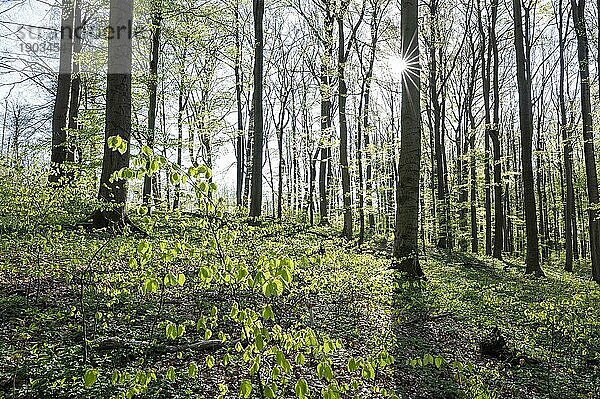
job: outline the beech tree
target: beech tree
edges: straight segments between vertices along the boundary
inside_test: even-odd
[[[253,166],[252,170],[250,210],[250,218],[257,218],[261,216],[262,212],[262,192],[263,139],[263,55],[264,39],[263,34],[264,0],[253,0],[254,32],[255,36],[254,61],[254,69],[253,74],[254,78],[253,99],[253,151],[252,162]]]
[[[133,0],[110,0],[108,51],[108,70],[106,92],[106,115],[104,151],[99,190],[99,198],[109,206],[94,213],[93,218],[93,226],[98,227],[123,227],[128,220],[126,213],[127,191],[126,181],[123,177],[115,175],[120,171],[129,166],[130,159],[131,119],[131,85],[133,18]]]
[[[421,158],[421,122],[420,67],[418,37],[418,23],[419,19],[418,2],[414,0],[401,0],[401,26],[402,56],[408,66],[402,77],[401,130],[401,148],[398,169],[397,212],[394,247],[394,256],[397,262],[396,268],[415,276],[422,276],[423,272],[419,262],[419,247],[418,243],[419,219],[419,197]]]
[[[521,155],[526,231],[527,239],[526,272],[532,274],[543,275],[539,260],[538,231],[535,198],[532,158],[533,124],[531,94],[531,72],[529,68],[530,62],[525,51],[524,37],[530,33],[523,30],[522,7],[520,0],[513,0],[514,32],[514,40],[517,64],[516,68],[519,98],[519,107],[521,138]],[[530,9],[526,8],[524,12],[528,13]]]
[[[585,0],[571,0],[573,23],[577,39],[577,49],[579,65],[580,81],[581,111],[583,126],[584,151],[588,202],[587,210],[588,216],[588,225],[591,261],[592,261],[592,276],[596,282],[600,283],[600,203],[596,163],[595,158],[593,125],[590,86],[590,80],[589,65],[590,59],[589,55],[588,38],[585,19]]]
[[[71,89],[73,45],[73,40],[75,36],[75,26],[74,22],[75,10],[75,0],[63,0],[61,10],[60,47],[58,82],[57,86],[52,119],[52,139],[51,166],[56,169],[49,175],[49,181],[53,183],[58,183],[65,175],[64,164],[70,158],[69,153],[71,150],[68,145],[67,128],[69,124],[68,114],[69,110],[69,101]]]

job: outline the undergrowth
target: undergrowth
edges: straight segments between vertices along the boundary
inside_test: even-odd
[[[518,261],[501,264],[486,258],[427,250],[422,259],[427,281],[410,281],[390,270],[389,254],[378,242],[367,243],[362,249],[339,238],[335,229],[310,227],[299,222],[266,222],[255,228],[207,193],[213,188],[203,184],[197,205],[200,212],[186,213],[130,207],[129,214],[150,236],[85,231],[75,226],[94,206],[86,185],[49,190],[41,181],[8,177],[0,181],[0,398],[216,398],[318,398],[600,398],[600,289],[578,274],[562,273],[559,259],[545,266],[548,278],[525,277]],[[521,362],[483,358],[479,352],[479,343],[494,327],[500,330]],[[197,182],[203,182],[205,171],[196,171]]]

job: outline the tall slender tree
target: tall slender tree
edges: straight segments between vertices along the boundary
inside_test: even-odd
[[[521,138],[521,154],[523,189],[527,241],[526,256],[526,273],[542,276],[543,272],[540,265],[539,252],[539,245],[536,210],[532,158],[533,125],[531,91],[531,80],[530,67],[529,52],[525,53],[524,36],[530,32],[523,32],[522,4],[520,0],[513,0],[514,32],[514,42],[516,53],[516,63],[519,98],[519,107]],[[529,13],[527,7],[524,12]]]
[[[254,67],[253,74],[254,78],[253,99],[253,138],[254,144],[253,149],[250,209],[249,217],[253,218],[259,218],[262,213],[262,172],[263,150],[263,67],[264,61],[263,57],[264,45],[263,20],[265,7],[264,0],[253,0],[254,31],[255,35],[254,60]]]
[[[157,112],[158,66],[161,41],[162,9],[162,2],[154,0],[152,4],[153,8],[152,13],[151,48],[151,53],[149,67],[149,76],[148,87],[149,97],[148,120],[147,145],[150,149],[154,149]],[[144,175],[143,192],[143,203],[148,207],[152,194],[152,176]],[[149,161],[146,169],[150,169]]]
[[[573,23],[576,32],[580,79],[581,110],[583,127],[584,151],[587,189],[588,195],[588,223],[591,261],[592,261],[592,274],[594,281],[600,284],[600,203],[594,145],[594,139],[590,84],[589,61],[589,47],[585,16],[585,0],[571,0]]]
[[[108,55],[108,70],[106,96],[106,112],[104,152],[99,190],[99,198],[110,205],[104,209],[97,211],[93,216],[94,227],[121,227],[127,223],[126,209],[127,189],[126,182],[121,176],[114,176],[116,172],[128,167],[130,158],[131,118],[131,78],[132,56],[133,16],[133,0],[110,0]],[[113,145],[121,142],[123,145]]]
[[[559,101],[560,129],[562,142],[564,170],[564,179],[566,186],[564,204],[565,236],[565,271],[572,271],[574,254],[573,231],[573,227],[578,227],[573,223],[575,216],[575,211],[573,179],[573,162],[572,158],[573,148],[572,142],[570,136],[571,134],[570,125],[567,118],[567,108],[565,96],[565,83],[566,79],[565,56],[565,42],[566,42],[563,0],[559,0],[558,9],[555,13],[558,19],[559,61]]]
[[[72,61],[74,29],[74,0],[63,0],[61,7],[60,52],[59,61],[59,68],[57,89],[55,99],[52,120],[52,137],[51,164],[54,169],[48,178],[51,183],[57,183],[65,176],[64,165],[67,160],[68,146],[68,139],[67,134],[69,101],[72,73]]]
[[[237,116],[236,151],[237,160],[236,169],[236,202],[237,206],[243,206],[244,167],[245,161],[245,144],[243,114],[243,107],[242,98],[243,92],[242,49],[242,45],[240,11],[240,0],[236,0],[234,12],[235,16],[235,50],[234,67],[236,98]]]
[[[419,262],[418,250],[420,169],[421,165],[421,137],[420,72],[418,25],[419,17],[418,0],[401,0],[401,27],[402,55],[408,67],[404,72],[402,78],[401,131],[401,146],[398,170],[397,205],[397,216],[395,232],[394,253],[398,269],[414,276],[422,276],[423,272]]]
[[[352,49],[357,36],[357,32],[361,24],[364,17],[366,4],[363,0],[362,8],[358,20],[352,27],[352,31],[347,46],[344,30],[344,18],[349,5],[349,1],[345,0],[342,5],[340,13],[337,17],[338,29],[338,109],[340,136],[340,165],[342,180],[343,209],[344,225],[342,235],[348,239],[352,239],[353,230],[352,197],[350,179],[350,173],[348,159],[348,126],[346,113],[348,90],[346,79],[346,66]]]

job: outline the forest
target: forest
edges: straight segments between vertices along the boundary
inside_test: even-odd
[[[0,399],[75,398],[165,398],[600,399],[600,204],[596,150],[600,145],[600,1],[566,0],[2,0],[0,10]]]

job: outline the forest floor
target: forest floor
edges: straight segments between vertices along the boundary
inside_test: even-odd
[[[391,270],[386,240],[372,241],[361,248],[340,239],[335,231],[292,223],[269,223],[254,228],[233,217],[214,226],[202,219],[171,214],[155,224],[150,237],[118,236],[50,225],[29,230],[5,228],[0,235],[0,398],[107,398],[112,397],[195,398],[274,397],[445,398],[600,398],[600,288],[588,280],[584,262],[577,265],[575,274],[562,273],[559,261],[545,263],[546,278],[525,277],[520,262],[502,263],[489,259],[428,249],[422,259],[427,281],[408,281]],[[497,328],[507,345],[497,357],[483,357],[479,345]]]

